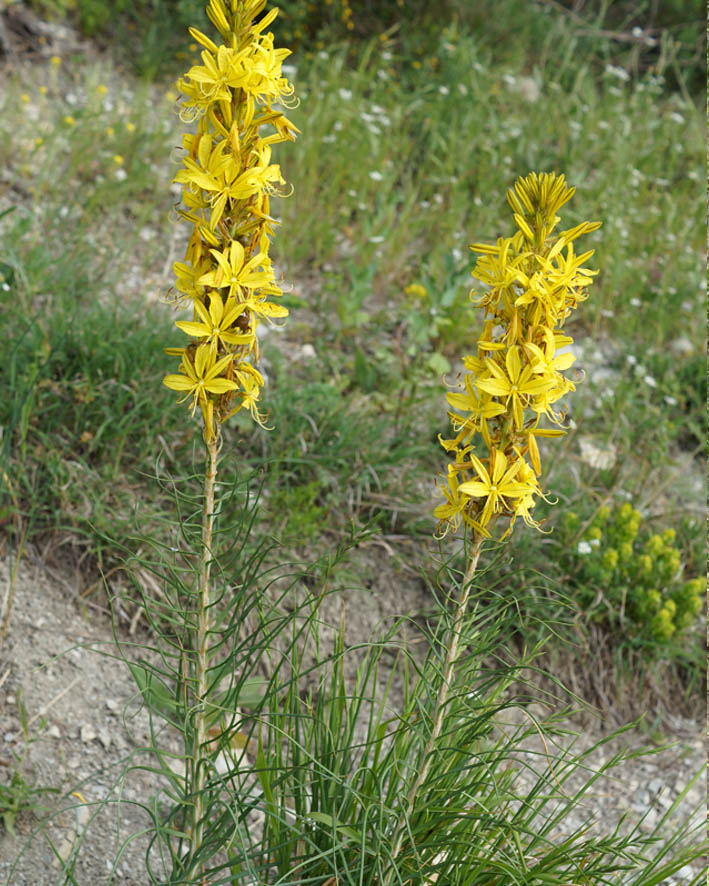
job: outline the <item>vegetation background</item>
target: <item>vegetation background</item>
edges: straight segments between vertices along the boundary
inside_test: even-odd
[[[268,331],[263,349],[273,430],[267,433],[236,420],[226,432],[225,480],[259,471],[264,484],[255,526],[291,550],[319,553],[365,527],[367,538],[334,577],[341,586],[390,586],[392,598],[435,584],[434,479],[446,459],[436,437],[447,429],[443,377],[453,383],[462,357],[477,341],[479,317],[468,298],[473,257],[466,246],[510,232],[504,190],[531,169],[562,171],[577,190],[564,222],[601,218],[604,227],[588,239],[599,275],[572,328],[584,380],[573,398],[569,433],[552,458],[545,485],[560,501],[555,508],[541,503],[551,534],[516,533],[511,546],[491,567],[490,584],[514,597],[519,613],[509,652],[532,645],[553,626],[547,664],[582,697],[621,721],[650,709],[649,729],[661,728],[667,711],[697,715],[703,706],[704,638],[696,605],[657,620],[668,599],[697,598],[704,568],[705,314],[705,26],[703,5],[683,2],[443,2],[289,2],[274,26],[279,44],[294,48],[287,67],[302,102],[292,116],[303,135],[277,157],[296,193],[277,207],[283,221],[274,255],[288,282],[289,324]],[[102,577],[121,599],[126,625],[140,623],[142,608],[123,567],[138,517],[170,546],[172,494],[198,470],[195,431],[160,380],[174,366],[161,348],[179,341],[172,308],[160,298],[172,287],[171,263],[182,258],[185,233],[172,215],[174,154],[182,127],[175,113],[175,79],[196,57],[185,27],[207,27],[200,1],[107,3],[102,0],[37,0],[2,5],[3,87],[0,103],[0,321],[6,345],[0,382],[2,553],[12,563],[29,554],[61,570],[77,564],[77,596],[85,605],[104,606]],[[611,569],[606,554],[623,519],[638,522],[629,558]],[[646,579],[647,555],[654,575],[678,559],[657,585]],[[11,581],[2,613],[12,632]]]

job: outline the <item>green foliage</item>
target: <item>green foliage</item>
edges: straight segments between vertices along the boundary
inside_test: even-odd
[[[171,568],[149,561],[161,583],[160,599],[144,599],[161,653],[146,655],[137,676],[156,737],[166,717],[184,734],[185,752],[176,761],[157,751],[153,768],[156,795],[148,802],[154,829],[148,872],[151,883],[193,882],[282,884],[315,883],[429,883],[434,873],[440,882],[484,886],[496,879],[593,885],[607,878],[628,886],[658,884],[704,851],[703,842],[685,822],[671,821],[671,809],[652,832],[604,828],[587,832],[579,806],[594,784],[635,752],[612,754],[573,791],[567,782],[606,741],[578,755],[567,746],[561,715],[538,720],[524,712],[525,696],[512,694],[538,649],[513,665],[500,664],[498,646],[516,624],[516,606],[506,589],[486,593],[463,628],[463,655],[456,666],[441,733],[430,754],[431,767],[409,815],[405,798],[422,767],[431,728],[431,712],[442,682],[441,657],[450,629],[450,615],[443,590],[437,615],[423,625],[401,621],[370,642],[348,647],[342,631],[328,627],[323,612],[331,596],[326,589],[345,561],[346,547],[311,566],[263,570],[263,554],[245,546],[255,507],[240,486],[227,492],[244,503],[235,523],[220,521],[215,561],[218,667],[213,668],[207,703],[216,712],[205,762],[207,767],[205,832],[200,851],[193,854],[185,829],[191,809],[193,708],[184,701],[197,651],[188,643],[183,614],[195,604],[189,573],[176,558]],[[199,532],[199,520],[187,520],[182,551],[189,551]],[[393,836],[403,815],[406,839],[394,855]],[[445,568],[439,578],[446,588],[459,582],[461,576]],[[180,492],[181,510],[193,512],[199,501]],[[251,682],[266,672],[260,694],[247,693]],[[158,704],[148,674],[161,686]],[[166,613],[171,613],[171,631],[163,633]],[[541,729],[545,744],[531,750]],[[197,864],[201,871],[196,880],[189,873]],[[513,762],[524,749],[525,762]]]
[[[605,622],[653,655],[662,655],[665,644],[682,644],[684,633],[696,623],[703,604],[706,587],[702,578],[685,579],[681,552],[674,544],[676,535],[673,529],[653,534],[644,526],[640,512],[626,502],[612,511],[606,506],[600,508],[588,525],[581,525],[577,514],[570,511],[565,514],[560,545],[565,552],[564,565],[569,571],[578,605],[588,619]]]
[[[15,836],[14,826],[18,816],[24,813],[39,813],[47,810],[46,803],[41,799],[45,794],[59,793],[58,789],[38,786],[36,782],[26,771],[25,760],[30,744],[37,739],[30,735],[27,714],[20,692],[18,695],[17,704],[24,745],[21,753],[11,750],[12,761],[0,784],[0,820],[10,838]],[[44,728],[46,720],[42,719],[39,725],[40,729]]]

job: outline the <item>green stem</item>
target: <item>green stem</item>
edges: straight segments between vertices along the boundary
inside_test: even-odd
[[[479,559],[483,538],[477,536],[470,553],[470,557],[461,588],[461,594],[456,608],[448,642],[443,668],[443,678],[436,701],[432,717],[432,729],[423,753],[423,764],[406,798],[406,812],[399,822],[394,836],[391,856],[392,865],[382,885],[388,886],[394,873],[393,864],[402,847],[406,824],[412,815],[419,790],[426,780],[431,764],[435,747],[443,725],[445,710],[452,679],[454,666],[458,657],[462,626],[466,611],[473,579]]]
[[[212,535],[214,516],[214,493],[217,468],[217,439],[212,439],[207,444],[207,465],[205,473],[201,549],[201,558],[197,607],[197,624],[195,640],[196,662],[196,686],[194,700],[194,723],[192,757],[193,771],[193,795],[194,799],[191,832],[191,856],[196,855],[202,843],[204,827],[204,791],[207,774],[207,758],[206,749],[208,738],[206,712],[207,693],[208,647],[211,628],[210,593],[210,570],[212,559]],[[192,868],[191,877],[199,872]]]

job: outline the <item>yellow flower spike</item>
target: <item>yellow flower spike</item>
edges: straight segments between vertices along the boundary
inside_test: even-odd
[[[290,50],[275,48],[273,35],[267,30],[278,13],[264,10],[266,0],[240,0],[236,3],[211,0],[206,13],[223,38],[223,45],[197,28],[190,29],[191,37],[201,48],[200,58],[178,82],[182,121],[197,121],[196,131],[183,135],[185,155],[174,181],[183,186],[182,204],[177,213],[194,226],[183,262],[175,262],[176,290],[175,303],[191,300],[194,317],[176,322],[179,329],[192,339],[185,348],[169,350],[182,359],[178,373],[167,376],[165,383],[191,400],[193,413],[199,404],[205,423],[207,439],[213,439],[214,429],[237,411],[246,410],[262,426],[265,420],[258,407],[264,377],[256,369],[259,353],[257,334],[259,321],[287,317],[287,308],[266,299],[282,295],[268,253],[276,222],[270,214],[269,199],[284,183],[279,165],[271,162],[271,144],[294,139],[298,130],[281,112],[293,95],[293,88],[280,69]],[[210,363],[227,368],[216,372]]]
[[[499,237],[495,244],[475,243],[470,247],[479,256],[472,276],[487,286],[475,302],[484,312],[483,328],[475,354],[464,356],[463,391],[447,393],[448,404],[458,411],[448,413],[456,436],[439,442],[456,458],[444,494],[448,502],[437,509],[436,516],[454,529],[463,521],[481,536],[496,518],[510,518],[505,536],[519,516],[530,526],[541,528],[531,515],[537,496],[544,497],[538,480],[543,468],[537,438],[563,435],[565,431],[539,427],[541,415],[560,425],[564,417],[553,405],[576,387],[563,373],[573,365],[576,356],[567,348],[573,340],[560,331],[565,320],[585,297],[596,272],[583,267],[593,250],[576,255],[572,243],[580,236],[597,229],[599,222],[584,222],[552,238],[551,233],[561,219],[555,213],[575,194],[567,184],[564,177],[551,173],[533,173],[518,179],[506,195],[517,231],[510,237]],[[489,454],[486,461],[475,453],[477,433]]]

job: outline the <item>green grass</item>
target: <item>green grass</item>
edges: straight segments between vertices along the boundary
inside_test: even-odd
[[[453,380],[463,354],[476,344],[479,320],[467,297],[473,260],[467,244],[511,233],[504,191],[530,169],[563,171],[578,191],[564,215],[564,227],[586,218],[603,220],[602,230],[586,238],[600,272],[571,332],[585,349],[579,363],[588,375],[570,404],[578,433],[548,446],[546,487],[562,501],[556,510],[540,503],[552,526],[568,506],[586,515],[600,501],[649,491],[641,505],[655,526],[677,528],[688,576],[701,571],[697,488],[672,489],[677,457],[690,466],[704,438],[703,324],[698,323],[704,292],[703,111],[684,91],[669,88],[662,75],[630,66],[627,80],[605,65],[619,62],[605,38],[583,38],[571,18],[535,11],[500,43],[492,21],[471,31],[463,18],[418,44],[412,33],[354,46],[331,44],[290,58],[301,104],[291,115],[303,132],[296,145],[279,146],[277,159],[296,193],[276,207],[283,219],[273,250],[294,290],[285,299],[292,313],[285,331],[265,338],[266,402],[274,429],[267,433],[236,420],[226,434],[244,456],[240,475],[260,467],[267,481],[259,521],[295,544],[346,531],[350,518],[386,533],[396,513],[396,531],[417,539],[422,564],[431,549],[433,478],[446,462],[435,436],[448,433],[442,374]],[[39,65],[14,76],[0,100],[0,155],[8,184],[1,197],[0,254],[0,318],[8,344],[0,382],[5,514],[18,538],[68,530],[94,562],[110,566],[122,555],[105,539],[131,534],[136,503],[157,521],[171,506],[169,491],[149,478],[167,471],[175,483],[187,482],[195,470],[195,424],[159,381],[174,363],[161,349],[182,341],[169,309],[154,296],[170,288],[170,263],[181,258],[187,229],[171,224],[173,153],[181,131],[168,82],[140,85],[105,61],[88,66],[67,57],[59,68]],[[545,562],[550,540],[520,532],[520,551],[533,570]],[[580,437],[616,453],[611,468],[595,469],[580,457]],[[564,591],[565,574],[551,568],[551,586]],[[538,53],[529,55],[529,34],[538,34]],[[425,294],[404,292],[412,283],[425,287]]]

